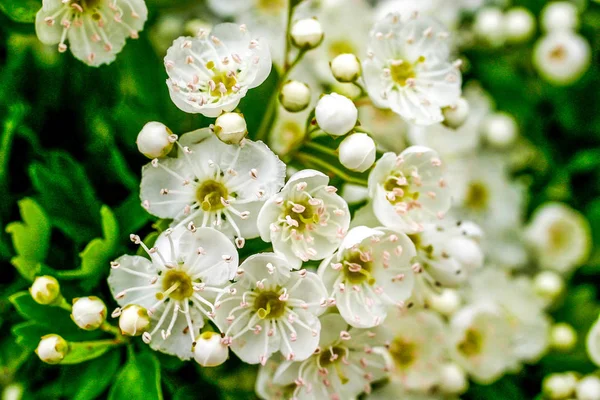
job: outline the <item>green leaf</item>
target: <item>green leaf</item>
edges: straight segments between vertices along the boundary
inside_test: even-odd
[[[72,400],[93,400],[103,393],[110,384],[120,364],[120,355],[118,351],[111,351],[91,361],[84,364],[70,367],[64,367],[65,378],[67,379],[66,384],[70,386]]]
[[[108,398],[110,400],[163,400],[162,392],[160,384],[160,369],[158,361],[152,353],[148,352],[138,354],[130,354],[129,360],[121,370],[111,388]]]
[[[144,226],[152,217],[146,210],[142,208],[139,193],[136,192],[130,196],[115,209],[115,215],[119,223],[122,232],[127,235],[136,232]]]
[[[54,332],[54,330],[60,327],[68,327],[75,331],[78,329],[74,323],[71,320],[68,312],[61,308],[52,306],[42,305],[35,302],[27,291],[22,291],[16,293],[9,297],[9,301],[13,304],[17,311],[23,318],[34,321],[40,325],[50,329]]]
[[[0,0],[0,9],[11,19],[16,22],[25,23],[31,23],[35,22],[36,13],[40,10],[42,5],[40,1],[36,0]]]
[[[14,325],[11,329],[12,334],[15,338],[15,340],[19,345],[32,351],[38,346],[41,337],[49,333],[48,328],[33,321],[29,321],[21,323]]]
[[[122,342],[115,340],[97,340],[99,341],[75,342],[69,342],[69,351],[65,357],[59,364],[76,364],[91,360],[99,357],[122,343]]]
[[[29,281],[33,281],[36,275],[40,275],[42,270],[42,263],[37,261],[18,256],[11,259],[11,263],[17,270],[21,276]]]
[[[2,368],[3,376],[10,380],[10,376],[14,374],[26,360],[31,352],[25,347],[19,345],[13,337],[7,335],[7,336],[0,341],[0,368]]]

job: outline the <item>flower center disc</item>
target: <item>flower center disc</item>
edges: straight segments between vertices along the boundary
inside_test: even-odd
[[[344,257],[342,270],[346,280],[352,284],[360,284],[366,281],[371,285],[376,281],[371,274],[372,266],[372,262],[368,261],[366,262],[361,259],[359,250],[352,250],[348,255]]]
[[[285,313],[286,302],[279,299],[280,296],[281,295],[274,291],[266,291],[259,293],[254,302],[254,308],[258,315],[262,319],[276,319],[281,317]]]
[[[237,82],[235,75],[229,74],[231,72],[227,70],[224,71],[217,69],[213,61],[209,61],[206,65],[207,69],[212,71],[214,75],[210,78],[216,85],[214,89],[210,90],[210,94],[213,96],[218,97],[222,95],[229,95],[233,92],[233,88]],[[224,86],[225,90],[223,93],[221,90],[221,84]]]
[[[320,368],[326,368],[333,365],[339,377],[342,384],[346,384],[349,380],[342,371],[341,367],[340,362],[342,358],[346,353],[345,348],[337,347],[330,347],[329,349],[323,350],[319,356],[319,360],[318,360]]]
[[[471,182],[468,187],[467,192],[465,199],[465,205],[469,208],[476,210],[482,210],[486,208],[488,204],[489,196],[489,192],[486,185],[481,182]]]
[[[416,357],[416,346],[414,343],[407,341],[402,338],[395,338],[390,345],[389,352],[394,360],[396,364],[399,368],[406,368],[410,366],[415,361]]]
[[[192,281],[189,275],[183,271],[171,270],[167,270],[162,281],[163,293],[157,293],[157,298],[166,295],[175,300],[183,300],[192,296],[194,291]]]
[[[294,203],[289,202],[285,210],[285,215],[288,215],[298,223],[296,230],[301,231],[305,229],[307,225],[315,224],[319,222],[319,216],[314,210],[313,206],[304,201],[298,201]],[[305,208],[302,212],[298,212],[294,211],[295,205]]]
[[[471,328],[466,331],[464,339],[458,344],[458,350],[462,353],[468,357],[474,356],[480,353],[482,349],[483,345],[483,337],[480,332],[472,328]]]
[[[101,4],[102,0],[79,0],[78,2],[84,11],[89,9],[93,9],[97,7]]]
[[[409,191],[411,180],[411,176],[405,177],[401,174],[389,175],[383,185],[384,189],[388,192],[394,193],[394,199],[387,198],[389,202],[394,205],[401,202],[410,201],[417,201],[421,193],[418,191],[411,193]],[[401,179],[406,182],[403,184],[399,184],[397,179]]]
[[[229,195],[227,188],[221,183],[214,180],[207,180],[198,186],[196,193],[196,197],[201,206],[202,210],[207,212],[210,211],[216,211],[225,207],[221,202],[221,198],[227,199]]]

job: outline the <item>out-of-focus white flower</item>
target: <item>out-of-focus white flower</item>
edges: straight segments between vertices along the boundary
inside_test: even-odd
[[[95,296],[88,296],[90,297],[75,298],[73,301],[71,317],[77,326],[85,330],[94,330],[100,327],[105,322],[107,311],[106,306],[102,300]]]
[[[335,79],[341,82],[353,82],[360,77],[361,71],[361,64],[356,55],[349,53],[345,53],[337,56],[332,60],[330,65],[332,73]]]
[[[312,355],[318,345],[321,328],[318,316],[324,312],[329,304],[325,287],[316,274],[305,270],[291,271],[290,264],[282,257],[272,253],[261,253],[249,257],[240,266],[235,283],[230,286],[230,291],[218,297],[215,304],[216,310],[215,322],[225,335],[224,340],[229,343],[233,352],[245,362],[253,364],[260,363],[264,365],[271,355],[280,351],[287,360],[303,360]]]
[[[366,133],[354,133],[345,138],[340,145],[338,150],[340,163],[349,169],[354,171],[363,172],[370,168],[375,161],[376,155],[376,146],[374,141]]]
[[[390,308],[395,307],[404,308],[404,301],[411,296],[414,280],[411,260],[416,254],[413,244],[405,234],[386,228],[374,229],[363,226],[359,226],[350,230],[342,242],[337,253],[322,262],[318,271],[326,287],[330,289],[340,313],[347,323],[355,327],[366,328],[380,325],[385,319]]]
[[[573,31],[577,29],[579,25],[579,13],[576,4],[570,1],[554,1],[548,3],[542,10],[540,16],[541,25],[544,30],[548,32],[567,31]]]
[[[445,316],[451,316],[460,308],[461,304],[461,299],[457,291],[453,289],[446,288],[441,290],[439,294],[437,293],[432,293],[429,298],[428,303],[431,308],[437,312]]]
[[[505,36],[508,41],[514,43],[520,43],[528,40],[534,35],[536,23],[534,15],[527,9],[523,7],[515,7],[510,9],[504,14],[503,25]]]
[[[423,230],[423,224],[443,217],[450,207],[451,198],[442,171],[442,163],[437,153],[432,149],[421,146],[411,146],[398,155],[391,153],[384,154],[377,162],[371,172],[368,180],[369,192],[372,199],[374,213],[383,225],[395,228],[408,233],[415,233]]]
[[[575,82],[586,72],[590,65],[591,59],[591,50],[588,41],[583,37],[575,33],[567,31],[558,31],[560,32],[551,33],[540,38],[534,47],[533,58],[533,64],[543,78],[549,82],[556,85],[569,85]]]
[[[502,10],[496,7],[487,7],[478,11],[475,16],[475,20],[473,24],[473,32],[482,40],[493,46],[500,46],[506,39],[504,28],[504,22]]]
[[[327,133],[334,136],[341,136],[346,134],[353,129],[357,122],[358,112],[356,107],[352,101],[345,96],[340,95],[336,93],[331,93],[322,97],[318,102],[315,111],[315,118],[320,128]]]
[[[147,310],[145,308],[135,304],[129,304],[120,310],[119,323],[119,327],[123,335],[132,336],[139,336],[148,330],[151,324],[151,320]]]
[[[136,142],[139,152],[152,159],[157,158],[161,158],[170,153],[177,138],[169,128],[160,122],[153,121],[145,124],[144,126],[137,136]]]
[[[69,350],[69,345],[61,336],[54,334],[50,334],[42,337],[35,351],[40,360],[48,364],[56,364],[61,362],[67,354]]]
[[[207,331],[199,335],[193,346],[194,358],[197,363],[204,367],[214,367],[222,364],[228,359],[229,351],[227,344],[224,344],[220,334],[215,332]]]
[[[586,338],[586,347],[587,353],[590,359],[595,365],[600,366],[600,317],[592,326],[589,331]]]
[[[501,112],[497,112],[486,117],[482,123],[482,132],[488,143],[497,148],[502,149],[507,147],[514,143],[517,138],[519,130],[518,126],[514,118],[509,114]]]
[[[341,197],[349,204],[358,203],[368,200],[368,190],[365,186],[354,184],[345,184],[342,189]],[[378,222],[377,225],[381,225]]]
[[[329,256],[335,251],[349,228],[350,216],[347,203],[336,193],[337,189],[328,185],[330,178],[318,171],[307,169],[295,173],[288,181],[280,193],[276,194],[266,201],[258,217],[258,228],[262,239],[267,242],[272,242],[275,251],[281,253],[296,266],[302,261],[319,260]]]
[[[131,240],[145,249],[150,259],[139,256],[123,255],[113,262],[108,281],[110,289],[118,304],[122,307],[135,304],[145,308],[151,318],[151,330],[142,334],[142,339],[154,349],[168,354],[175,355],[184,360],[193,358],[192,345],[204,323],[206,317],[213,318],[215,309],[211,302],[217,294],[228,290],[223,288],[234,276],[238,266],[238,255],[235,247],[225,235],[213,228],[196,228],[192,231],[181,228],[175,231],[169,230],[162,233],[157,239],[154,247],[148,248],[137,235],[131,235]]]
[[[441,109],[454,104],[460,95],[461,75],[456,64],[449,62],[449,46],[447,42],[448,33],[435,21],[427,17],[415,17],[403,22],[398,14],[391,14],[374,25],[371,35],[368,55],[363,61],[363,76],[370,98],[377,107],[390,108],[410,123],[421,125],[429,125],[443,120]]]
[[[397,114],[390,110],[384,110],[376,107],[369,102],[358,107],[358,114],[361,125],[367,128],[371,133],[371,137],[375,140],[377,147],[380,151],[399,153],[403,151],[406,147],[406,136],[409,125]]]
[[[124,47],[127,37],[138,38],[138,32],[142,30],[148,13],[144,0],[43,0],[41,9],[37,12],[35,25],[38,38],[45,44],[58,45],[59,52],[66,52],[68,40],[71,51],[76,58],[91,66],[97,66],[110,63],[115,60],[116,56]]]
[[[571,372],[567,372],[563,373],[555,373],[545,377],[542,383],[542,390],[545,396],[551,400],[568,399],[573,395],[577,384],[577,376]]]
[[[463,125],[467,119],[469,114],[470,109],[468,101],[463,97],[459,97],[455,104],[442,109],[443,118],[444,116],[443,124],[453,129],[455,129]]]
[[[588,375],[580,380],[577,384],[575,389],[577,400],[600,400],[600,379],[596,376],[592,375]]]
[[[323,28],[317,19],[313,18],[305,18],[294,22],[290,31],[290,39],[295,46],[303,50],[307,50],[315,48],[322,42],[324,35]]]
[[[289,112],[298,112],[307,108],[311,100],[311,91],[309,86],[305,83],[293,80],[290,80],[283,85],[279,96],[279,100],[282,106]]]
[[[285,166],[278,158],[264,143],[246,140],[240,145],[228,145],[222,142],[206,129],[184,134],[177,143],[180,148],[176,158],[156,159],[143,167],[140,196],[143,206],[148,212],[161,218],[172,218],[174,227],[193,225],[205,227],[214,227],[236,237],[237,247],[243,247],[245,238],[258,237],[256,222],[259,210],[265,200],[274,194],[283,186],[285,174]]]
[[[581,213],[562,203],[551,202],[542,205],[535,211],[529,224],[526,228],[525,235],[527,241],[534,252],[535,258],[541,267],[554,270],[561,273],[569,273],[588,259],[591,246],[591,229],[589,223]]]
[[[565,282],[561,275],[553,271],[542,271],[534,277],[533,284],[533,288],[535,293],[548,303],[552,303],[563,291],[565,287]]]
[[[242,114],[233,112],[221,114],[216,120],[214,126],[214,133],[221,141],[227,144],[240,144],[248,132],[245,118]]]
[[[440,381],[439,383],[441,391],[447,394],[462,394],[468,390],[469,382],[465,372],[461,367],[454,363],[446,363],[441,366],[440,375]]]
[[[29,289],[29,291],[32,297],[37,304],[47,305],[55,303],[61,299],[60,286],[58,281],[54,277],[45,275],[47,276],[40,276],[35,279],[32,285]]]
[[[258,86],[267,78],[271,69],[271,59],[268,46],[263,39],[253,37],[244,25],[230,23],[216,25],[211,32],[202,31],[195,37],[181,37],[175,40],[167,52],[164,62],[169,77],[167,84],[172,101],[183,111],[191,113],[200,113],[208,117],[216,117],[224,111],[228,112],[235,109],[248,90]]]
[[[552,326],[550,334],[550,344],[552,348],[560,351],[567,352],[573,349],[577,342],[577,333],[574,328],[570,325],[566,323],[558,323]]]

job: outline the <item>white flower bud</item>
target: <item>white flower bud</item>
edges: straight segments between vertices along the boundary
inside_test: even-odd
[[[60,336],[55,334],[50,334],[42,337],[35,351],[41,361],[50,364],[56,364],[62,361],[67,354],[69,349],[68,343]]]
[[[465,267],[470,271],[472,271],[482,266],[484,259],[484,255],[482,250],[478,243],[472,239],[465,237],[460,237],[460,236],[450,240],[448,247],[452,257],[458,261],[461,265]]]
[[[330,65],[332,73],[334,77],[337,81],[345,83],[350,82],[354,82],[360,76],[361,72],[361,65],[359,60],[355,55],[350,53],[342,54],[337,56],[331,61]]]
[[[305,83],[293,80],[290,80],[284,84],[279,95],[279,100],[282,106],[289,112],[299,112],[307,108],[311,100],[311,91],[309,86]]]
[[[297,47],[304,50],[312,49],[318,46],[322,41],[324,37],[324,33],[321,24],[314,18],[305,18],[307,19],[302,19],[294,23],[291,29],[290,36],[293,44]]]
[[[446,394],[454,394],[456,395],[464,393],[468,389],[469,383],[465,371],[461,367],[454,363],[447,363],[442,365],[440,371],[440,389]]]
[[[461,304],[461,299],[457,291],[453,289],[445,288],[439,294],[435,293],[432,293],[429,299],[429,306],[434,310],[445,316],[450,316],[454,314],[460,308]]]
[[[547,300],[552,301],[556,299],[562,292],[564,288],[564,281],[562,277],[557,273],[552,271],[542,271],[536,275],[533,281],[533,287],[536,294],[541,297]]]
[[[498,112],[487,117],[483,122],[482,130],[489,144],[497,148],[505,148],[513,143],[518,135],[518,127],[514,118],[510,115],[506,113]]]
[[[316,105],[315,115],[317,122],[320,128],[327,133],[334,136],[341,136],[346,134],[352,130],[356,124],[358,116],[358,112],[356,107],[352,101],[346,97],[336,93],[332,93],[322,96]]]
[[[77,298],[73,299],[73,304],[71,317],[77,326],[85,330],[95,330],[105,321],[107,312],[105,304],[98,297],[92,296],[87,297]]]
[[[342,165],[349,169],[354,171],[363,172],[370,168],[375,161],[376,155],[376,146],[374,140],[364,133],[354,133],[345,138],[341,143],[338,150],[339,152],[339,159]]]
[[[473,29],[476,35],[481,39],[493,46],[499,46],[504,42],[505,38],[503,24],[503,15],[501,9],[494,7],[486,7],[476,13]]]
[[[572,373],[566,372],[568,373],[557,373],[546,376],[543,381],[542,385],[542,389],[547,398],[554,400],[569,398],[574,392],[577,381],[576,376]]]
[[[529,40],[532,36],[535,30],[535,19],[532,13],[527,9],[523,7],[514,7],[507,11],[504,16],[504,30],[507,41],[514,43],[520,43]]]
[[[576,396],[577,400],[600,400],[600,378],[594,375],[590,375],[585,377],[579,381],[576,387]]]
[[[565,85],[569,85],[577,81],[589,68],[591,61],[591,48],[586,38],[574,32],[568,31],[557,31],[541,37],[535,44],[533,54],[533,64],[541,77],[552,84],[561,86]]]
[[[54,277],[50,276],[40,276],[35,279],[32,285],[29,290],[32,297],[36,302],[40,304],[47,305],[57,302],[60,298],[60,286],[58,281]]]
[[[214,130],[216,136],[223,142],[229,144],[239,144],[248,132],[247,129],[247,124],[242,113],[228,112],[220,115],[216,120]]]
[[[480,226],[473,222],[469,221],[462,221],[460,225],[460,230],[465,236],[478,242],[478,241],[482,239],[484,235],[484,233]]]
[[[172,150],[176,137],[168,127],[159,122],[147,122],[138,135],[136,141],[139,151],[147,157],[151,159],[164,157]]]
[[[443,108],[442,111],[444,118],[443,124],[450,128],[455,129],[463,125],[468,118],[470,109],[469,104],[464,97],[460,97],[454,105]]]
[[[578,11],[576,5],[568,1],[558,1],[556,2],[551,2],[542,9],[540,16],[541,26],[546,32],[565,31],[572,31],[577,29],[579,22]]]
[[[206,331],[201,334],[196,340],[193,351],[194,353],[194,358],[199,365],[206,367],[214,367],[222,364],[227,360],[229,351],[228,346],[223,344],[221,340],[221,335],[215,332]]]
[[[577,341],[577,333],[574,328],[570,325],[566,323],[557,323],[552,326],[550,334],[550,343],[553,348],[562,351],[566,352],[571,350],[576,345]]]
[[[148,330],[151,321],[147,311],[145,308],[135,304],[131,304],[124,307],[119,318],[119,327],[123,335],[132,336],[139,336]]]

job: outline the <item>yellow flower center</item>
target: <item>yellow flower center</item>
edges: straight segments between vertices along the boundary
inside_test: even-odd
[[[293,202],[288,201],[284,213],[289,216],[298,223],[298,226],[293,228],[300,232],[304,231],[307,225],[315,224],[319,222],[319,216],[316,211],[315,206],[310,205],[307,200],[301,200]],[[302,210],[301,213],[297,211]]]
[[[401,86],[405,86],[408,79],[415,78],[416,75],[415,70],[416,65],[425,61],[425,58],[422,56],[413,64],[401,59],[392,61],[390,67],[390,73],[393,81]]]
[[[206,63],[206,68],[212,71],[213,75],[210,79],[215,83],[215,87],[209,90],[211,95],[217,97],[223,95],[229,95],[233,92],[233,88],[237,82],[236,76],[230,72],[232,71],[226,70],[222,71],[217,69],[215,64],[212,60]]]
[[[403,338],[395,338],[390,345],[389,352],[397,366],[401,369],[407,368],[415,362],[416,358],[416,353],[417,347],[415,343],[408,341]]]
[[[281,317],[285,312],[286,302],[279,299],[280,295],[277,291],[267,291],[260,292],[254,301],[254,308],[258,315],[262,319],[277,319]]]
[[[372,262],[361,259],[360,250],[356,250],[350,250],[341,262],[342,264],[342,270],[346,281],[354,285],[360,284],[366,281],[370,285],[376,282],[371,273],[372,269]]]
[[[333,366],[339,377],[342,384],[346,384],[349,380],[347,376],[343,372],[341,368],[341,362],[346,353],[344,348],[338,347],[331,347],[322,351],[319,356],[319,364],[321,368],[326,368],[330,366]]]
[[[225,207],[221,202],[221,198],[228,199],[229,194],[227,188],[220,182],[213,180],[208,180],[201,183],[196,190],[196,200],[200,203],[202,210],[206,212],[219,210]]]
[[[474,181],[469,184],[466,195],[465,200],[465,205],[469,208],[475,210],[483,210],[487,208],[489,200],[489,192],[487,186],[482,182],[478,181]]]
[[[177,301],[186,299],[192,296],[194,292],[192,281],[191,277],[186,272],[178,270],[168,270],[165,274],[162,283],[163,292],[156,293],[156,298],[161,300],[166,296]]]
[[[471,328],[466,331],[464,339],[458,344],[458,350],[466,356],[471,357],[476,355],[480,353],[483,347],[484,338],[482,334],[473,328]]]
[[[286,0],[258,0],[256,5],[258,9],[266,14],[276,15],[280,13],[286,6]]]

